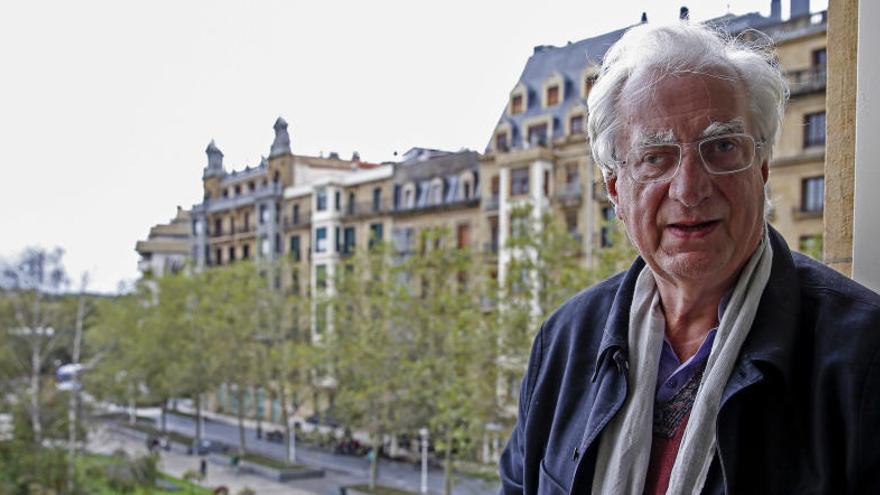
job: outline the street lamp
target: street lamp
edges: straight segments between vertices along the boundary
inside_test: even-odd
[[[421,468],[421,486],[420,493],[426,494],[428,490],[428,472],[427,467],[428,441],[429,429],[422,427],[419,431],[421,439],[422,456],[421,459],[422,463]]]

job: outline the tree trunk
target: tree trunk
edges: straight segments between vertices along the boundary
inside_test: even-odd
[[[202,429],[202,420],[201,422],[202,414],[202,409],[201,394],[197,392],[196,397],[196,431],[196,435],[197,447],[201,444],[203,434]]]
[[[288,409],[286,393],[286,388],[282,383],[279,387],[279,397],[281,408],[281,413],[285,431],[285,448],[286,446],[285,461],[288,466],[295,462],[295,452],[291,452],[291,444],[292,440],[291,435],[292,429],[290,425],[290,417]]]
[[[38,445],[42,443],[42,432],[40,402],[40,370],[42,361],[37,343],[35,341],[32,345],[30,388],[30,410],[33,435],[33,440]]]
[[[246,441],[244,423],[244,388],[239,386],[236,391],[237,403],[237,409],[236,407],[239,433],[239,440],[238,453],[240,458],[245,455]]]
[[[377,481],[378,473],[379,449],[381,442],[381,437],[378,433],[374,433],[371,435],[372,441],[372,448],[370,460],[369,483],[370,490],[375,490]]]
[[[161,430],[164,436],[167,434],[167,415],[168,409],[167,405],[169,398],[164,398],[162,403],[161,414]]]
[[[451,495],[454,483],[453,476],[453,469],[452,450],[453,448],[451,435],[447,432],[445,441],[444,458],[444,495]]]
[[[71,494],[75,493],[76,459],[77,423],[77,406],[80,383],[79,371],[77,371],[73,378],[73,388],[70,392],[68,408],[68,461],[67,484],[67,492]],[[75,367],[79,363],[85,305],[84,296],[82,292],[80,295],[75,324],[75,331],[72,356],[72,363]]]

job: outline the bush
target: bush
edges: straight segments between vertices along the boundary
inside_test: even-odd
[[[245,487],[243,488],[237,492],[237,495],[256,495],[256,491],[248,487]]]

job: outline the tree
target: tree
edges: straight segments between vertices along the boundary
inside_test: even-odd
[[[13,355],[21,370],[26,370],[29,383],[29,411],[34,443],[41,444],[43,437],[40,397],[41,393],[41,379],[47,358],[60,349],[69,328],[63,320],[65,316],[62,296],[68,285],[68,279],[62,262],[63,252],[60,248],[50,251],[38,248],[29,248],[14,262],[3,262],[0,266],[0,283],[8,312],[3,319],[3,329],[5,335],[17,350]]]
[[[489,279],[485,265],[467,248],[452,248],[448,229],[429,229],[422,232],[421,244],[426,247],[404,263],[403,268],[415,283],[415,290],[407,293],[408,300],[404,300],[401,309],[409,336],[407,357],[403,364],[410,379],[406,398],[422,411],[424,424],[430,427],[437,447],[443,452],[445,471],[445,494],[451,494],[454,482],[454,462],[457,457],[472,452],[486,425],[495,419],[496,405],[495,397],[497,346],[493,312],[485,310],[480,300],[489,290]],[[418,418],[419,414],[407,414]]]
[[[322,297],[327,299],[332,316],[333,330],[320,337],[325,350],[328,373],[336,383],[335,413],[350,427],[368,432],[372,449],[370,471],[370,487],[375,489],[378,467],[378,459],[384,435],[394,431],[400,422],[399,407],[405,395],[406,380],[400,366],[408,358],[404,353],[407,328],[400,319],[396,302],[405,300],[405,286],[396,282],[401,270],[392,263],[388,246],[379,244],[367,251],[360,251],[340,266],[330,293],[317,295],[319,305]]]

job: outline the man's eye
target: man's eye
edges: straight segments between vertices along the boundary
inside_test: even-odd
[[[732,140],[722,140],[715,143],[715,149],[716,151],[728,153],[729,152],[735,151],[737,147],[736,143]]]
[[[672,161],[672,156],[668,153],[656,152],[652,152],[643,154],[640,162],[644,165],[654,167],[661,167],[668,166]]]

